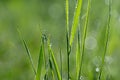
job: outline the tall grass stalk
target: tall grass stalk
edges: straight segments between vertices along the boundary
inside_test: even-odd
[[[78,33],[77,40],[78,38],[77,43],[76,58],[76,80],[80,79],[79,78],[79,74],[80,64],[80,56],[81,58],[80,49],[80,30],[78,28]]]
[[[69,71],[70,73],[69,68],[69,57],[70,51],[69,38],[69,2],[70,1],[66,0],[65,10],[66,14],[66,36],[67,48],[67,72],[68,70],[67,74],[68,72],[67,76],[68,80],[69,80],[70,76]]]
[[[82,69],[83,60],[85,51],[85,41],[87,33],[88,23],[89,17],[90,5],[90,0],[88,0],[88,3],[86,16],[84,28],[83,36],[82,40],[83,38],[82,43],[82,47],[81,58],[80,67],[78,80],[80,80]]]
[[[102,70],[103,72],[103,68],[105,61],[104,63],[105,59],[105,56],[107,52],[108,43],[109,39],[110,27],[111,15],[111,8],[112,4],[111,6],[111,0],[109,0],[109,9],[108,18],[108,22],[105,35],[106,35],[105,39],[106,37],[105,42],[104,50],[102,58],[102,63],[100,68],[100,72],[99,75],[98,80],[101,80]]]

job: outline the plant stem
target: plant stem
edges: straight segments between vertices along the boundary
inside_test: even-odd
[[[67,46],[67,65],[68,71],[67,69],[68,73],[67,71],[68,74],[67,79],[69,80],[70,75],[69,72],[69,53],[70,55],[69,47],[70,49],[69,42],[69,2],[70,1],[66,0],[66,8],[65,6],[66,10],[65,9],[66,13],[66,34]]]
[[[70,73],[69,68],[69,58],[71,50],[70,52],[69,38],[68,34],[68,32],[66,36],[67,38],[67,60],[68,72],[68,80],[69,80],[70,76],[69,71]]]

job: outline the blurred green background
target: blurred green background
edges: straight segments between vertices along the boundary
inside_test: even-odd
[[[23,37],[26,41],[31,53],[35,67],[37,67],[37,62],[39,53],[40,41],[40,31],[45,34],[49,35],[51,40],[52,47],[56,57],[58,64],[60,68],[59,51],[60,46],[62,48],[63,66],[63,76],[64,80],[66,80],[67,76],[66,53],[66,48],[65,27],[65,0],[0,0],[0,80],[33,80],[34,78],[34,74],[31,66],[28,57],[17,32],[16,28],[19,27],[21,31]],[[105,28],[107,24],[108,10],[108,0],[92,0],[92,1],[89,20],[87,38],[86,38],[84,62],[83,66],[82,73],[84,79],[82,80],[90,80],[91,73],[92,74],[97,75],[97,70],[99,70],[99,68],[101,61],[101,56],[103,52]],[[111,26],[109,39],[109,43],[107,53],[105,60],[105,67],[103,71],[103,80],[107,77],[111,79],[106,79],[108,80],[119,80],[120,78],[119,73],[120,75],[120,65],[119,61],[120,55],[120,1],[118,0],[113,0],[112,3],[111,22]],[[72,48],[72,52],[70,56],[70,72],[71,76],[75,76],[75,63],[76,39],[74,39],[74,44]],[[81,33],[84,24],[85,16],[87,5],[87,0],[83,0],[83,4],[81,18],[80,23],[82,28],[81,29]],[[76,0],[69,0],[70,4],[70,27],[71,27],[73,16],[74,13]]]

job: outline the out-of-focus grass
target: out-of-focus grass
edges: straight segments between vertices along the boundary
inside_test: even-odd
[[[29,49],[33,58],[33,61],[36,68],[37,64],[36,60],[38,60],[39,47],[40,41],[38,26],[39,27],[41,28],[43,33],[50,34],[53,48],[56,54],[55,55],[58,65],[59,63],[59,46],[61,46],[62,52],[64,54],[63,59],[63,80],[67,78],[67,68],[66,66],[67,62],[66,62],[65,45],[66,43],[64,33],[65,35],[65,16],[64,7],[65,1],[61,0],[57,1],[53,0],[48,1],[48,0],[16,0],[0,0],[0,79],[3,80],[9,79],[10,80],[33,80],[34,78],[34,74],[32,70],[31,66],[21,42],[17,34],[16,30],[16,26],[20,26],[21,31],[25,40],[27,41]],[[85,45],[85,53],[82,71],[82,74],[81,74],[84,79],[96,79],[95,75],[96,76],[98,76],[99,69],[100,65],[104,42],[104,32],[105,32],[104,28],[106,25],[107,21],[107,17],[108,11],[107,12],[108,5],[107,0],[92,0],[91,8],[90,13],[90,20],[88,26],[89,26],[88,31],[88,35],[86,36]],[[119,51],[120,45],[119,41],[120,39],[120,26],[119,28],[120,22],[120,14],[119,16],[120,11],[119,10],[120,6],[119,0],[113,0],[112,6],[111,19],[111,25],[110,34],[109,45],[106,57],[105,58],[105,66],[103,70],[103,79],[108,78],[112,80],[119,80],[120,64],[119,62],[120,50]],[[74,55],[75,49],[75,45],[73,45],[73,48],[70,57],[70,74],[71,76],[75,76],[74,72],[75,70],[75,53]],[[86,8],[87,6],[87,0],[83,0],[83,4],[81,16],[81,26],[84,26]],[[70,13],[69,11],[70,26],[72,23],[73,14],[75,7],[75,2],[76,1],[72,0],[70,2]],[[83,27],[79,30],[83,31]],[[76,43],[75,41],[72,43]],[[76,36],[75,39],[76,41]]]

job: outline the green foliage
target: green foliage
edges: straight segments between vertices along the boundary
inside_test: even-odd
[[[117,9],[119,9],[119,3],[118,5],[119,0],[114,1],[114,5],[113,6],[111,0],[105,0],[105,2],[102,0],[75,0],[71,1],[67,0],[65,1],[65,14],[62,14],[63,6],[59,5],[63,1],[57,1],[54,3],[54,1],[43,1],[32,0],[28,3],[23,0],[19,0],[19,2],[12,2],[15,0],[9,2],[0,1],[0,11],[1,11],[0,15],[1,19],[0,22],[0,26],[4,26],[5,28],[0,27],[0,79],[4,79],[17,80],[21,79],[24,80],[29,80],[33,78],[33,77],[37,80],[71,80],[109,80],[119,80],[119,59],[118,61],[119,55],[120,42],[119,44],[120,37],[118,37],[120,32],[119,29],[119,15]],[[12,27],[20,24],[22,30],[21,31],[17,28],[18,33],[22,43],[23,43],[25,49],[34,73],[31,72],[29,68],[29,64],[26,64],[26,58],[23,54],[19,54],[20,56],[13,54],[7,54],[15,52],[25,53],[20,50],[21,45],[18,38],[18,41],[12,41],[19,44],[17,48],[10,40],[14,40],[16,35]],[[30,32],[35,29],[36,24],[43,28],[40,34],[41,40],[40,46],[38,45],[39,39],[37,29],[33,32]],[[51,46],[49,39],[46,35],[50,35],[45,32],[51,33],[52,37],[51,42],[53,42],[53,50]],[[12,63],[8,66],[6,62],[9,61],[13,61],[10,59],[16,56],[20,57],[18,59],[16,58]],[[13,39],[8,39],[10,34],[8,33],[14,33]],[[27,4],[34,6],[30,8],[27,12],[28,6]],[[12,15],[10,14],[18,14],[14,17],[7,17]],[[8,2],[5,8],[2,4]],[[9,25],[10,32],[5,27]],[[1,34],[3,30],[8,34]],[[59,44],[61,47],[59,52],[58,48]],[[33,60],[37,60],[36,63],[33,64]],[[23,9],[21,15],[19,10]],[[112,5],[114,9],[113,14],[112,11]],[[58,12],[61,16],[56,16]],[[19,16],[18,22],[16,16]],[[46,34],[42,36],[42,32]],[[109,37],[111,33],[113,37]],[[9,55],[7,60],[6,55]],[[19,48],[18,51],[14,49]],[[3,18],[7,15],[6,19]],[[64,25],[64,21],[67,23]],[[63,29],[61,26],[65,26]],[[29,42],[26,42],[28,38]],[[39,55],[38,53],[37,49],[39,50]],[[108,56],[107,53],[111,53]],[[16,67],[13,65],[19,65]],[[18,74],[21,77],[17,77]],[[65,15],[66,17],[61,18]],[[25,13],[30,13],[26,15]],[[11,49],[14,47],[13,51]],[[8,9],[9,15],[7,12]],[[23,33],[25,38],[24,40]],[[74,11],[75,5],[76,7]],[[30,26],[28,30],[28,26]],[[94,48],[90,47],[94,46]],[[53,51],[55,51],[55,55]],[[25,9],[22,8],[25,7]],[[21,35],[22,32],[22,37]],[[34,25],[34,29],[33,28]]]

